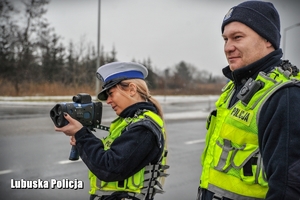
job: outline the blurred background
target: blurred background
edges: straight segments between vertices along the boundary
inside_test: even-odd
[[[101,86],[96,80],[95,74],[96,68],[111,61],[135,61],[144,64],[149,70],[148,80],[152,94],[163,95],[219,94],[222,87],[226,81],[222,75],[221,71],[227,64],[223,51],[223,42],[220,29],[223,17],[231,7],[241,2],[240,0],[213,0],[209,1],[205,0],[107,0],[0,0],[0,23],[1,27],[0,40],[0,96],[23,96],[70,95],[84,91],[95,95]],[[278,9],[282,21],[281,28],[282,37],[281,46],[284,50],[284,58],[289,59],[293,64],[300,66],[299,52],[300,48],[300,21],[300,0],[270,0]]]

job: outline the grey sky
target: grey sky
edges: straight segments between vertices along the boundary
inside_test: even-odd
[[[162,70],[168,67],[172,67],[182,60],[195,66],[200,70],[205,70],[213,73],[213,75],[221,75],[221,69],[227,65],[223,50],[223,42],[220,29],[223,17],[231,7],[241,2],[241,0],[101,0],[101,33],[100,40],[106,51],[110,51],[114,45],[115,49],[116,47],[118,60],[125,61],[130,61],[134,58],[140,60],[151,58],[154,67],[158,70]],[[78,44],[80,40],[97,45],[98,0],[51,0],[48,6],[48,12],[46,17],[57,34],[62,36],[65,43],[67,43],[71,40]],[[300,22],[300,0],[271,0],[280,13],[281,19],[281,33],[283,34],[284,28]],[[286,58],[290,60],[295,64],[300,67],[300,25],[286,32]]]

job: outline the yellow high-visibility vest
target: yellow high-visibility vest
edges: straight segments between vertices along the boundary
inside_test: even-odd
[[[158,193],[163,192],[162,187],[159,182],[159,177],[168,176],[163,171],[169,167],[166,164],[166,151],[167,153],[166,145],[163,145],[164,150],[163,151],[161,159],[156,165],[148,165],[132,176],[122,181],[108,182],[103,181],[98,179],[91,171],[89,171],[90,189],[89,193],[93,195],[103,196],[106,195],[110,195],[114,192],[124,192],[124,191],[131,195],[141,199],[145,196],[150,193],[153,195],[158,192]],[[111,123],[109,135],[106,138],[102,139],[104,146],[104,150],[108,150],[115,139],[119,137],[124,129],[129,128],[140,123],[141,125],[149,126],[149,122],[151,127],[150,128],[156,132],[156,137],[164,137],[164,142],[166,138],[163,120],[159,116],[153,112],[145,110],[141,112],[133,118],[123,118],[119,117]],[[161,188],[161,191],[157,188],[154,188],[155,185]]]
[[[265,175],[261,156],[259,151],[258,140],[258,122],[261,108],[266,100],[281,87],[299,82],[300,72],[295,77],[280,67],[276,67],[271,73],[267,74],[260,72],[255,81],[263,85],[246,103],[240,100],[231,107],[229,107],[229,103],[234,90],[234,85],[231,80],[223,89],[223,92],[216,103],[216,110],[209,116],[207,126],[206,145],[201,157],[202,173],[200,179],[200,187],[222,196],[237,200],[264,199],[268,190],[268,184]],[[244,92],[251,88],[243,88]],[[254,82],[253,83],[247,86],[253,86]]]

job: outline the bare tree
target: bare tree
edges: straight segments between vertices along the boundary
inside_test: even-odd
[[[36,29],[43,25],[43,21],[41,19],[42,15],[46,13],[46,10],[42,7],[47,4],[48,0],[40,0],[22,1],[25,11],[18,21],[14,18],[15,14],[19,14],[21,11],[16,10],[13,4],[6,0],[0,0],[0,13],[1,29],[0,42],[1,40],[0,58],[5,64],[1,66],[2,78],[14,80],[15,89],[17,94],[19,93],[21,83],[30,80],[39,76],[38,67],[36,60],[37,55],[36,50],[38,43],[35,36],[37,35]]]

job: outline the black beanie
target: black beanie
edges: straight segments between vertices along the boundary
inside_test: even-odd
[[[280,30],[280,20],[279,15],[276,9],[271,2],[255,1],[246,1],[234,7],[232,7],[224,17],[221,29],[222,34],[225,26],[231,22],[236,21],[240,22],[246,25],[252,29],[261,36],[267,40],[272,44],[275,49],[278,49],[280,45],[280,37],[281,39]]]

